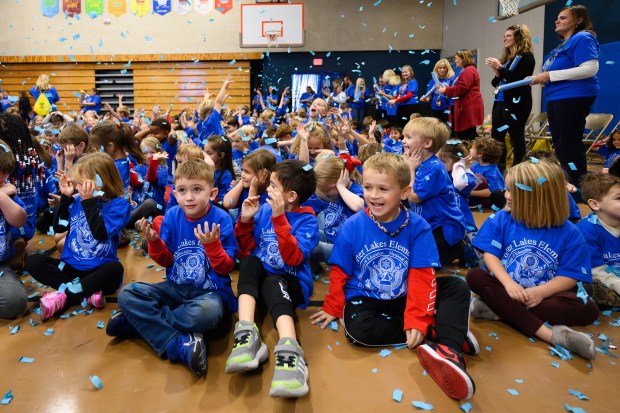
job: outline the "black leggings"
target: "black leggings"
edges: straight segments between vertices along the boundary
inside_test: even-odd
[[[346,302],[344,310],[344,318],[345,334],[349,342],[362,346],[385,346],[406,343],[406,335],[404,331],[404,313],[406,305],[406,296],[392,300],[382,300],[366,297],[356,297]],[[456,345],[461,346],[465,339],[468,329],[469,315],[470,291],[466,283],[458,277],[437,277],[437,290],[435,307],[434,334],[433,341],[448,340]],[[431,338],[429,333],[426,338]]]
[[[505,138],[508,131],[510,134],[510,139],[513,149],[513,165],[520,163],[525,155],[526,151],[524,132],[525,127],[529,113],[516,113],[512,113],[506,109],[506,104],[502,101],[495,101],[493,106],[492,117],[492,128],[491,135],[494,139],[503,144],[502,153],[498,166],[501,171],[506,170],[507,149],[505,143]],[[510,128],[498,132],[498,128],[502,128],[505,124]]]
[[[279,275],[268,273],[265,269],[260,259],[254,256],[250,256],[241,260],[239,270],[238,295],[247,294],[253,296],[258,302],[259,296],[265,304],[272,318],[275,327],[278,317],[285,315],[295,318],[295,308],[304,302],[304,298],[300,283],[296,277],[289,275]]]
[[[82,286],[82,293],[74,294],[68,290],[64,291],[67,295],[67,299],[66,308],[81,302],[83,298],[89,298],[94,292],[103,291],[104,295],[110,295],[115,293],[120,288],[123,278],[124,269],[121,263],[116,261],[106,263],[92,270],[78,270],[65,262],[62,271],[59,267],[61,260],[40,254],[33,254],[26,259],[25,269],[31,276],[41,283],[57,290],[63,283],[67,284],[72,282],[75,278],[79,278]]]
[[[162,209],[158,208],[157,203],[153,199],[149,198],[144,201],[141,205],[131,212],[130,219],[126,227],[126,228],[130,229],[134,229],[135,223],[140,219],[149,217],[154,218],[161,215],[164,215]]]

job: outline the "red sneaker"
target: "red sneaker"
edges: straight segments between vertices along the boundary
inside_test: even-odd
[[[471,355],[478,355],[480,352],[480,347],[479,343],[476,338],[471,331],[468,330],[467,334],[463,343],[462,344],[462,350],[464,354]],[[435,327],[434,325],[430,325],[428,330],[427,339],[432,341],[436,341],[437,339]]]
[[[450,397],[459,400],[470,399],[475,392],[475,384],[473,380],[466,371],[465,361],[463,357],[446,346],[430,342],[417,348],[417,353],[420,363],[427,372],[435,381],[442,390]]]

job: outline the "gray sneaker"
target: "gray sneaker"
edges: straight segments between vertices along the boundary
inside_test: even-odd
[[[254,370],[267,359],[268,355],[266,344],[262,342],[256,324],[245,321],[240,321],[236,323],[233,335],[234,339],[233,348],[231,353],[226,362],[225,373],[229,374]]]
[[[569,350],[586,359],[594,359],[596,356],[596,352],[594,342],[587,334],[573,330],[565,325],[557,325],[552,327],[552,336],[551,340],[552,344],[561,346]]]
[[[285,337],[280,339],[274,351],[276,360],[274,373],[269,394],[272,397],[283,397],[287,398],[306,396],[309,390],[308,383],[308,370],[303,355],[303,351],[299,346],[296,340]]]
[[[500,318],[479,298],[472,298],[470,303],[469,312],[472,317],[477,319],[492,320],[499,320]]]

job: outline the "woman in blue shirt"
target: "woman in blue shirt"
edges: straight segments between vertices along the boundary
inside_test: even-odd
[[[55,87],[54,87],[49,84],[49,76],[45,74],[41,74],[38,79],[35,86],[32,87],[29,92],[33,96],[35,104],[41,93],[44,93],[52,107],[52,111],[58,110],[57,109],[55,104],[59,101],[59,97]]]
[[[556,32],[562,40],[559,46],[553,50],[542,67],[542,73],[533,76],[531,84],[544,84],[544,93],[548,103],[547,112],[554,148],[563,168],[568,174],[570,183],[578,186],[580,178],[586,173],[587,168],[585,148],[582,141],[587,116],[598,94],[599,84],[597,75],[598,67],[599,44],[594,34],[587,9],[582,5],[563,7],[556,20]]]

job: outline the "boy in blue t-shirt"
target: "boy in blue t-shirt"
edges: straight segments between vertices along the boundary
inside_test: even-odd
[[[435,278],[435,269],[441,266],[430,226],[419,216],[401,206],[411,191],[411,175],[407,164],[394,154],[382,153],[370,157],[364,164],[364,196],[367,207],[347,220],[340,231],[331,256],[330,290],[322,309],[311,317],[313,324],[320,323],[323,329],[338,317],[345,328],[345,335],[350,343],[365,346],[385,346],[405,344],[412,350],[415,346],[421,364],[446,394],[457,399],[467,399],[473,396],[475,386],[472,378],[467,374],[462,352],[477,353],[480,347],[468,331],[468,317],[465,313],[469,305],[470,293],[466,283],[455,277]],[[429,341],[421,346],[425,338]]]
[[[198,108],[200,120],[196,124],[196,128],[199,142],[198,146],[202,146],[205,145],[208,138],[213,135],[224,135],[224,131],[221,125],[222,120],[221,109],[224,104],[228,88],[232,82],[232,76],[228,75],[223,84],[215,100],[208,99],[205,93],[205,99],[200,103]]]
[[[448,127],[437,119],[428,117],[422,117],[411,120],[407,123],[403,131],[403,149],[411,171],[413,189],[408,196],[412,210],[426,220],[431,227],[439,254],[441,265],[447,265],[463,255],[463,241],[465,234],[464,217],[458,207],[456,199],[457,195],[452,182],[444,165],[435,154],[444,146],[450,134]]]
[[[585,218],[576,224],[586,241],[590,254],[590,261],[592,269],[593,284],[583,284],[589,294],[598,304],[613,307],[620,306],[620,178],[611,175],[599,173],[587,174],[582,183],[582,195],[593,212]]]
[[[146,234],[149,254],[157,264],[166,267],[166,281],[157,284],[131,283],[119,293],[118,300],[121,310],[113,315],[107,325],[107,335],[114,337],[142,337],[161,356],[165,354],[169,360],[183,362],[199,377],[207,372],[206,347],[202,333],[211,332],[218,328],[225,312],[235,312],[237,307],[229,274],[233,268],[237,247],[230,218],[226,212],[209,204],[218,193],[214,185],[214,169],[200,160],[189,160],[180,165],[175,173],[175,195],[179,205],[168,210],[165,216],[156,217],[151,223],[143,218],[141,222],[141,230]]]
[[[295,306],[306,308],[313,291],[313,282],[308,259],[319,241],[318,224],[314,213],[310,207],[300,207],[316,189],[316,175],[312,168],[303,161],[287,160],[273,166],[271,175],[267,203],[260,206],[258,196],[249,197],[243,202],[241,212],[235,230],[240,255],[245,257],[240,262],[238,288],[239,310],[239,322],[235,324],[233,349],[226,363],[226,374],[254,370],[269,357],[267,347],[261,340],[257,326],[254,322],[256,304],[259,298],[265,303],[280,337],[275,349],[275,370],[269,394],[273,397],[301,397],[308,393],[308,374],[303,351],[297,341],[295,329]]]
[[[505,185],[504,178],[497,165],[501,157],[503,144],[490,137],[478,137],[474,141],[470,150],[469,159],[475,161],[469,168],[482,182],[470,193],[469,206],[475,206],[480,204],[485,208],[492,208],[497,211],[503,208],[505,204],[504,191],[505,193]]]

